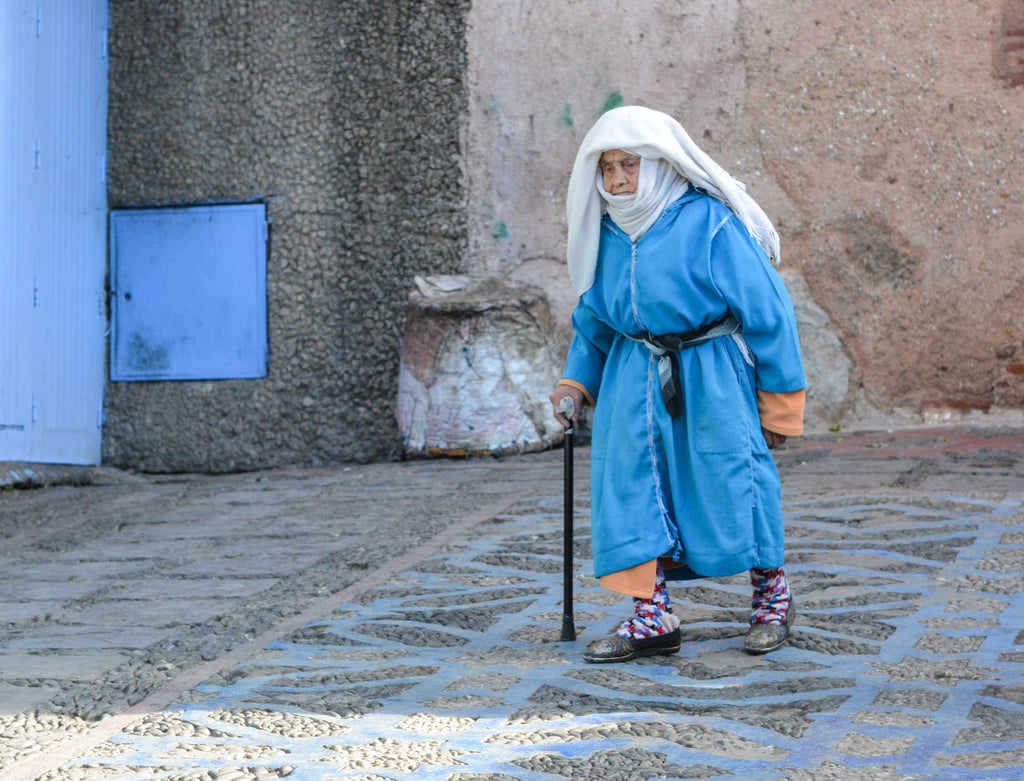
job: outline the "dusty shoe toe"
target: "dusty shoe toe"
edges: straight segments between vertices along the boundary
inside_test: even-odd
[[[607,663],[628,661],[635,658],[654,655],[667,655],[677,653],[681,645],[681,634],[678,628],[671,632],[647,638],[635,638],[613,635],[593,642],[583,654],[584,661],[591,663]]]
[[[794,605],[790,603],[785,623],[751,623],[744,642],[744,650],[752,654],[764,654],[776,650],[782,646],[788,638],[795,611]]]

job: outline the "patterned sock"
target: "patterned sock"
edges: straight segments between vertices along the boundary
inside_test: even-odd
[[[789,608],[790,600],[790,593],[788,581],[782,568],[774,569],[751,568],[750,576],[753,593],[751,605],[752,610],[750,619],[750,623],[785,623]]]
[[[669,633],[679,626],[679,620],[673,613],[664,575],[660,562],[657,565],[654,593],[650,599],[646,599],[634,597],[634,616],[622,624],[616,632],[619,636],[640,639]]]

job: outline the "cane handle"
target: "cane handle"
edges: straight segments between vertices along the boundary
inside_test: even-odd
[[[575,403],[571,396],[565,396],[560,399],[555,411],[561,414],[571,421],[575,413]]]

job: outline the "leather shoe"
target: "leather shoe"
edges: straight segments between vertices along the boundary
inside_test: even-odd
[[[622,637],[616,634],[593,642],[583,654],[584,661],[591,663],[608,663],[629,661],[635,658],[656,655],[670,655],[679,651],[681,644],[681,633],[678,627],[669,633],[645,638]]]
[[[792,623],[795,613],[795,607],[791,598],[788,608],[785,623],[752,623],[747,633],[744,644],[744,650],[751,654],[764,654],[778,649],[785,643],[791,633],[789,628]]]

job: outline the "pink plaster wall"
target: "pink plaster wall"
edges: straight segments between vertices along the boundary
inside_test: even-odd
[[[1015,0],[728,0],[642,4],[597,0],[479,1],[471,11],[469,49],[470,110],[463,136],[471,220],[469,271],[516,276],[544,284],[552,293],[557,317],[565,318],[574,301],[564,271],[564,194],[575,149],[601,108],[618,102],[646,104],[675,115],[710,154],[743,182],[774,218],[782,236],[784,266],[801,276],[852,363],[847,403],[835,408],[836,421],[855,426],[866,410],[915,421],[1024,409],[1024,88],[997,75],[994,51],[1007,8],[1021,5]]]

